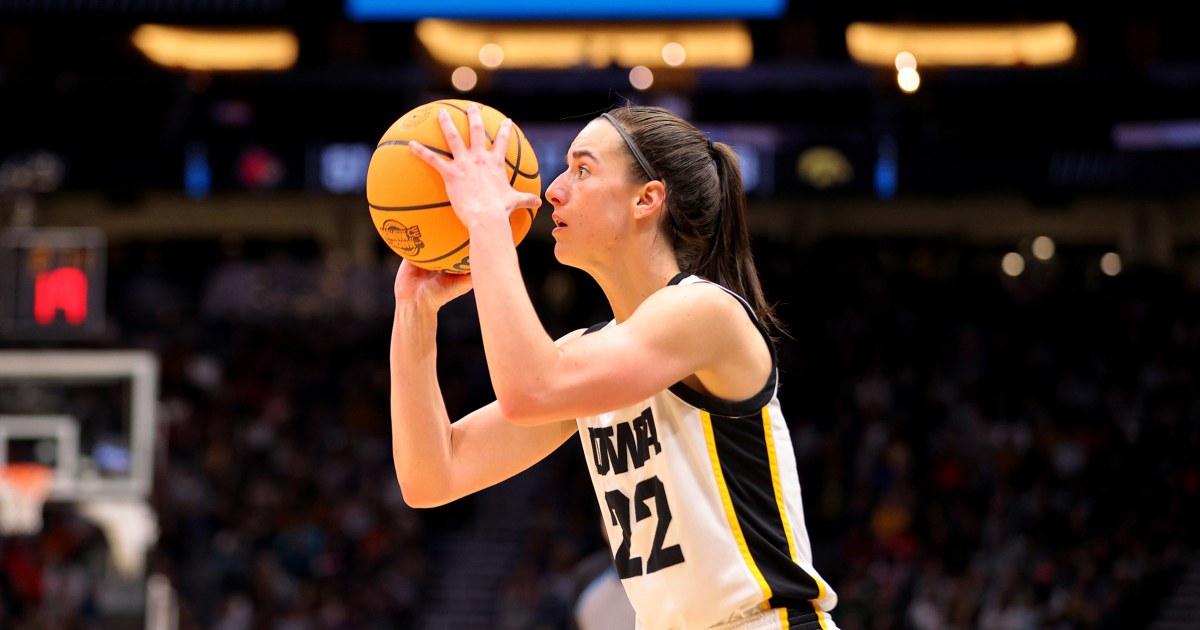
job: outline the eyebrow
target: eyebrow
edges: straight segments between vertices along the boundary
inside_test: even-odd
[[[571,153],[570,157],[575,159],[579,159],[583,157],[587,157],[593,160],[598,161],[598,159],[595,154],[588,150],[584,149],[577,149]]]

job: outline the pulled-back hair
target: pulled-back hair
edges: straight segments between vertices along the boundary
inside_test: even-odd
[[[609,114],[619,122],[648,163],[653,173],[665,186],[666,194],[662,233],[669,238],[681,269],[722,285],[744,297],[751,304],[761,322],[774,332],[784,332],[772,306],[766,302],[752,255],[745,217],[745,201],[742,178],[737,156],[731,147],[723,143],[711,143],[699,129],[668,110],[655,107],[627,106],[611,110]],[[649,174],[639,163],[627,145],[632,177],[635,181],[649,181]]]

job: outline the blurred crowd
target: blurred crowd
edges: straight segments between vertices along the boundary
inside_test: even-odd
[[[999,254],[953,242],[847,240],[805,246],[763,241],[756,251],[767,291],[790,330],[780,341],[781,395],[797,455],[816,567],[841,596],[833,617],[843,630],[984,628],[989,630],[1135,628],[1148,624],[1200,542],[1200,364],[1200,292],[1178,272],[1132,267],[1112,279],[1093,269],[1090,252],[1066,250],[1014,279],[999,274]],[[105,345],[151,349],[161,358],[160,453],[153,499],[161,533],[148,570],[169,576],[180,596],[181,628],[312,630],[323,628],[422,628],[463,534],[497,516],[476,496],[430,511],[405,506],[392,471],[388,402],[388,347],[394,255],[368,266],[321,256],[309,246],[193,243],[112,246],[109,305],[114,327]],[[598,515],[578,444],[572,441],[527,474],[537,491],[505,493],[509,513],[526,515],[507,543],[514,551],[481,614],[493,629],[567,629],[580,585],[580,568],[604,551]],[[0,628],[102,628],[103,537],[64,507],[51,507],[39,536],[4,539],[0,561]],[[552,263],[548,243],[523,243],[522,262],[534,303],[554,336],[607,318],[606,305],[587,277]],[[467,297],[447,307],[439,328],[439,373],[452,418],[492,400],[472,304]]]

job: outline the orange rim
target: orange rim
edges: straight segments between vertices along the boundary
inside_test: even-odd
[[[0,468],[0,482],[14,488],[22,494],[31,495],[44,495],[48,490],[53,477],[53,468],[44,465],[28,463],[11,463]]]

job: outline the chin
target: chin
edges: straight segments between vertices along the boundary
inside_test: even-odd
[[[554,251],[555,258],[560,264],[578,269],[585,270],[582,261],[571,255],[568,247],[559,242],[555,244]]]
[[[554,255],[556,260],[561,264],[569,266],[572,266],[569,254],[565,250],[564,245],[560,242],[556,242],[554,248]]]

